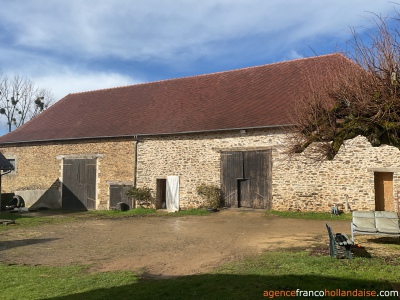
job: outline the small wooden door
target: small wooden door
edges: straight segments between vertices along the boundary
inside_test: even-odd
[[[238,182],[238,206],[240,207],[244,207],[251,208],[252,206],[252,200],[251,183],[250,179],[240,179],[236,182]]]
[[[393,173],[389,172],[375,172],[374,176],[375,194],[375,211],[394,211],[393,183]]]
[[[81,210],[92,210],[96,208],[96,159],[64,159],[63,164],[62,197],[62,209]]]
[[[117,203],[122,202],[128,205],[130,209],[135,208],[134,207],[132,199],[125,193],[133,186],[131,185],[124,185],[121,184],[117,185],[110,185],[109,189],[109,193],[110,197],[109,204],[110,207],[115,208],[117,205]]]

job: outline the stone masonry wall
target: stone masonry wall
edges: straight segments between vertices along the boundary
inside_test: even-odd
[[[59,157],[69,157],[73,156],[77,157],[87,155],[98,155],[97,162],[97,198],[96,205],[97,209],[107,209],[109,198],[109,187],[107,182],[112,181],[116,182],[121,181],[133,181],[134,171],[134,142],[130,139],[109,139],[105,140],[54,143],[27,144],[22,146],[3,146],[0,150],[7,158],[14,158],[16,161],[16,174],[10,174],[3,176],[2,187],[3,193],[21,190],[49,189],[62,179],[62,159]]]
[[[279,209],[308,210],[327,211],[332,204],[337,204],[347,210],[375,210],[374,172],[393,172],[393,193],[395,210],[398,211],[398,194],[400,190],[400,152],[397,148],[389,146],[372,147],[364,137],[358,137],[351,140],[346,141],[333,161],[326,161],[318,164],[308,161],[300,154],[292,161],[288,161],[283,153],[276,153],[274,164],[273,186],[274,208]]]
[[[343,208],[373,210],[375,206],[374,171],[386,171],[394,173],[393,186],[395,199],[400,188],[400,151],[394,147],[384,146],[374,148],[362,136],[347,142],[333,161],[328,161],[317,164],[309,161],[302,155],[298,155],[289,159],[285,153],[286,137],[284,133],[278,130],[248,130],[244,135],[238,130],[230,132],[179,135],[159,137],[146,137],[141,139],[138,145],[138,186],[147,186],[156,191],[156,180],[167,176],[174,175],[180,177],[180,206],[184,208],[197,207],[202,204],[202,199],[196,195],[196,187],[202,183],[207,183],[220,185],[220,150],[250,150],[272,147],[272,208],[278,210],[325,211],[329,211],[333,204],[344,205]]]
[[[286,136],[282,131],[275,129],[265,130],[248,130],[244,134],[238,130],[228,132],[139,137],[138,149],[137,182],[138,186],[146,186],[152,188],[155,196],[157,179],[164,179],[168,176],[180,176],[180,208],[200,207],[203,201],[196,193],[196,187],[202,183],[206,183],[220,185],[220,152],[236,150],[241,151],[260,149],[272,149],[272,209],[280,210],[329,211],[332,204],[344,205],[352,210],[357,209],[373,210],[375,206],[374,172],[393,172],[393,190],[395,201],[400,190],[400,150],[389,146],[373,147],[362,137],[347,141],[334,160],[316,164],[306,160],[302,154],[289,159],[285,154]],[[105,140],[56,143],[29,144],[21,146],[3,146],[0,150],[6,157],[16,159],[17,170],[15,175],[10,174],[3,177],[2,192],[11,192],[23,190],[48,189],[57,185],[58,181],[62,179],[62,156],[97,155],[97,209],[108,209],[109,191],[108,182],[132,182],[134,178],[134,139],[103,139]],[[396,211],[399,205],[395,202]]]
[[[230,132],[192,134],[158,137],[145,137],[140,139],[138,145],[138,186],[146,186],[156,191],[156,179],[164,179],[168,176],[179,176],[180,180],[180,204],[181,208],[200,207],[204,200],[196,194],[196,187],[202,183],[220,185],[220,150],[243,150],[256,147],[261,148],[270,147],[277,148],[282,147],[284,135],[275,130],[261,131],[247,131],[244,135],[238,130]]]

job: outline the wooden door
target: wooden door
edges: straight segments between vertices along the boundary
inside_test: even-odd
[[[125,193],[133,186],[131,185],[125,185],[119,184],[121,185],[110,185],[109,189],[109,193],[110,197],[109,204],[110,207],[115,208],[117,205],[117,203],[122,202],[128,205],[130,209],[134,208],[134,206],[132,202],[132,199]]]
[[[223,193],[223,197],[225,201],[225,206],[230,207],[270,208],[271,188],[271,159],[272,155],[270,150],[265,150],[261,151],[229,151],[221,153],[221,188]]]
[[[62,208],[74,210],[90,210],[96,208],[96,159],[64,159],[63,164],[62,199]]]
[[[252,200],[251,183],[250,179],[239,179],[237,180],[238,184],[238,207],[245,207],[249,208],[253,207],[252,203],[254,202]]]
[[[270,208],[269,200],[271,173],[270,175],[271,167],[271,151],[249,151],[244,153],[244,177],[250,179],[250,183],[251,207],[254,208]]]
[[[221,153],[221,187],[223,199],[222,205],[228,207],[238,207],[238,179],[244,179],[243,168],[243,153],[241,152],[228,151]]]
[[[389,172],[375,172],[374,176],[375,194],[375,211],[394,211],[393,183],[393,173]]]

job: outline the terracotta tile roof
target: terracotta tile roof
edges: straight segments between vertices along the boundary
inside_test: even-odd
[[[161,81],[73,94],[68,95],[39,115],[14,131],[0,138],[0,143],[12,143],[38,141],[142,135],[151,135],[264,127],[291,124],[289,113],[296,99],[304,93],[308,86],[307,81],[310,73],[323,76],[327,69],[350,61],[339,53],[322,56],[252,67],[230,71]]]

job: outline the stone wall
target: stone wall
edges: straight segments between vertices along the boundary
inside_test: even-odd
[[[397,148],[389,146],[372,147],[363,136],[345,142],[334,160],[317,163],[307,160],[300,154],[293,160],[289,162],[284,154],[278,152],[275,158],[273,185],[274,208],[279,209],[312,210],[327,211],[332,204],[337,204],[347,210],[375,210],[375,197],[374,176],[375,172],[393,172],[393,193],[395,210],[398,211],[398,193],[400,189],[400,153]],[[282,174],[283,169],[288,175]]]
[[[357,209],[374,210],[375,203],[374,172],[393,172],[393,191],[395,202],[400,188],[400,153],[398,149],[390,146],[373,147],[362,137],[358,137],[345,143],[334,160],[317,164],[308,160],[301,154],[289,159],[285,153],[286,137],[283,131],[276,129],[265,130],[223,131],[216,133],[206,133],[139,137],[137,165],[137,185],[151,187],[156,198],[157,179],[165,179],[169,176],[180,176],[180,208],[200,207],[204,201],[196,194],[196,187],[202,183],[220,185],[220,165],[221,151],[245,151],[259,149],[272,149],[272,210],[329,211],[333,204],[343,205],[344,209]],[[103,139],[105,140],[56,143],[46,143],[4,147],[0,151],[8,158],[15,158],[17,166],[16,174],[3,176],[2,192],[13,192],[17,190],[47,190],[62,180],[62,157],[90,155],[97,155],[97,209],[108,209],[109,191],[109,183],[134,182],[134,139]],[[394,206],[398,207],[397,201]]]
[[[202,206],[203,200],[196,193],[196,187],[202,183],[220,185],[220,152],[230,150],[241,150],[273,148],[273,157],[277,150],[283,147],[285,136],[280,132],[276,130],[266,130],[262,131],[252,130],[242,134],[239,130],[227,132],[191,134],[157,137],[141,137],[138,144],[138,186],[146,186],[156,191],[156,183],[157,179],[162,179],[168,176],[180,176],[180,206],[186,208]]]
[[[247,130],[246,134],[239,131],[201,134],[193,134],[157,137],[146,137],[141,139],[138,146],[138,186],[147,186],[156,191],[156,180],[172,175],[180,176],[180,207],[197,207],[202,204],[202,199],[195,192],[197,186],[202,183],[207,183],[220,185],[220,152],[226,150],[249,150],[271,148],[273,164],[272,169],[272,208],[278,210],[325,211],[329,211],[332,205],[338,205],[345,210],[350,209],[374,210],[375,205],[374,172],[385,171],[394,173],[393,186],[395,201],[397,200],[397,191],[400,191],[400,154],[397,148],[387,146],[373,147],[362,136],[346,142],[334,160],[317,163],[307,160],[302,154],[291,158],[285,154],[286,136],[281,130]]]
[[[16,162],[16,171],[11,174],[3,176],[2,187],[2,193],[13,192],[17,190],[47,190],[53,188],[56,183],[62,180],[62,157],[75,157],[91,155],[97,156],[97,198],[96,205],[97,209],[108,209],[109,191],[108,182],[129,181],[133,181],[134,171],[134,144],[133,139],[108,139],[106,140],[65,142],[61,143],[52,143],[26,144],[18,146],[3,146],[0,150],[7,158],[14,158]]]

